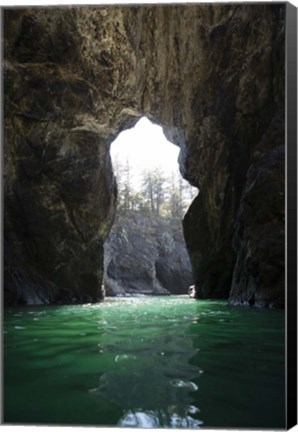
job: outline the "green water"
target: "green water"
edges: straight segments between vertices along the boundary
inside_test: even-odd
[[[13,423],[130,426],[148,427],[231,428],[285,428],[284,329],[284,312],[275,310],[231,307],[221,301],[194,301],[185,296],[108,299],[104,303],[96,305],[28,307],[6,310],[4,320],[4,423]]]

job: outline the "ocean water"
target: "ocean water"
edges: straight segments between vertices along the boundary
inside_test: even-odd
[[[3,421],[8,424],[87,425],[123,427],[174,428],[285,428],[285,318],[283,310],[231,307],[224,301],[203,301],[190,299],[186,296],[166,297],[142,297],[108,298],[104,303],[93,305],[24,307],[5,310],[3,324]]]

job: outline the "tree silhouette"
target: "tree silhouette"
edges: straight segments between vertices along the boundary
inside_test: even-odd
[[[173,173],[167,176],[160,168],[146,169],[141,173],[141,180],[138,186],[133,186],[133,178],[131,165],[127,159],[123,164],[117,158],[114,162],[114,167],[118,188],[118,210],[122,212],[134,211],[173,219],[181,219],[190,202],[194,198],[195,192],[195,188],[191,187],[187,182]]]

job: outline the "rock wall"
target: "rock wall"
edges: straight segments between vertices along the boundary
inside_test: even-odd
[[[282,151],[284,144],[284,56],[285,4],[193,4],[187,5],[40,8],[4,9],[4,107],[5,291],[6,303],[50,302],[95,300],[103,296],[100,289],[103,272],[103,245],[114,219],[116,188],[110,162],[109,145],[121,130],[130,127],[143,115],[163,126],[166,136],[180,147],[180,169],[183,176],[200,190],[183,221],[185,237],[199,297],[229,298],[232,303],[270,305],[281,305],[284,298],[284,205],[284,169]]]
[[[105,243],[105,269],[104,282],[107,296],[122,295],[156,295],[187,294],[188,288],[193,283],[191,266],[185,245],[180,221],[153,216],[149,217],[137,212],[127,212],[127,214],[118,214],[108,238]]]

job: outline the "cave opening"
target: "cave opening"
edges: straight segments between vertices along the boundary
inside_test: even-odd
[[[193,284],[191,265],[183,236],[181,219],[197,193],[197,189],[184,180],[180,173],[178,163],[179,147],[167,140],[163,132],[162,127],[152,123],[148,118],[142,117],[133,128],[121,132],[111,145],[110,151],[114,173],[117,184],[117,207],[115,221],[104,247],[104,282],[107,296],[167,295],[174,294],[187,294],[189,286]]]

